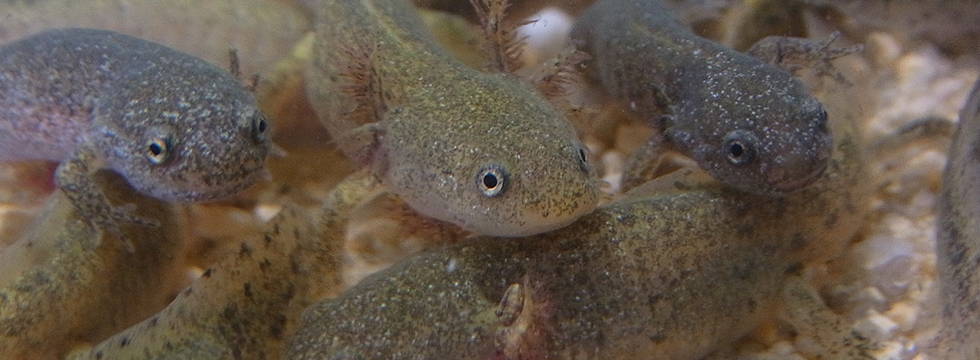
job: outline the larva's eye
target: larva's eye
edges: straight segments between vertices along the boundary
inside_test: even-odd
[[[252,120],[251,130],[251,134],[253,141],[258,142],[262,142],[268,139],[268,123],[264,115],[260,112],[256,112]]]
[[[172,142],[169,137],[155,137],[150,139],[149,139],[146,145],[145,152],[146,157],[154,164],[163,164],[171,158],[172,148]]]
[[[178,145],[175,139],[175,132],[168,126],[150,126],[144,135],[144,139],[142,150],[145,157],[153,164],[163,164],[172,161],[176,154]]]
[[[580,146],[577,151],[579,167],[582,172],[587,173],[590,171],[590,167],[588,161],[587,153],[585,149]]]
[[[731,164],[739,166],[749,164],[755,161],[756,153],[755,137],[743,130],[737,130],[729,133],[725,139],[722,150],[726,158]]]
[[[509,186],[508,181],[508,175],[502,166],[496,165],[485,165],[480,171],[477,176],[476,181],[478,187],[485,196],[490,197],[500,195]]]

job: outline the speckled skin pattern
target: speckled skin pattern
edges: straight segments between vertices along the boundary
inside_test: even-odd
[[[950,148],[948,162],[943,178],[942,192],[939,200],[937,248],[937,267],[939,271],[940,289],[943,305],[942,317],[943,321],[939,338],[939,358],[959,360],[980,359],[980,319],[977,315],[977,304],[980,299],[980,214],[980,81],[974,87],[960,115],[959,125]]]
[[[366,198],[377,185],[374,179],[362,173],[352,176],[331,190],[314,216],[295,207],[287,206],[267,224],[263,236],[241,240],[238,252],[231,253],[206,271],[192,286],[184,290],[162,311],[88,349],[74,353],[70,360],[93,359],[281,359],[287,339],[294,333],[303,310],[312,303],[326,296],[335,296],[340,286],[345,231],[351,211]]]
[[[676,149],[695,160],[700,166],[727,185],[740,190],[767,195],[781,195],[798,190],[812,183],[825,171],[831,151],[832,136],[827,127],[826,113],[819,101],[810,96],[803,83],[778,67],[697,36],[673,14],[671,9],[660,1],[638,0],[605,0],[593,5],[576,23],[572,32],[573,43],[593,57],[589,71],[613,97],[622,100],[634,115],[649,121],[663,138],[664,146]],[[732,154],[739,155],[736,162],[731,159]]]
[[[186,270],[183,260],[186,250],[181,239],[186,230],[183,225],[184,215],[170,204],[136,192],[116,173],[105,170],[95,173],[95,181],[106,190],[105,195],[115,201],[125,201],[137,204],[134,214],[158,220],[161,226],[157,228],[134,226],[121,229],[125,236],[142,244],[133,252],[129,252],[121,242],[104,242],[102,246],[94,247],[101,241],[97,230],[86,223],[87,215],[77,210],[66,197],[59,194],[49,197],[46,205],[30,232],[0,253],[0,357],[7,360],[63,359],[68,351],[78,343],[98,341],[150,316],[168,303],[181,285],[182,276]]]
[[[587,153],[568,121],[539,95],[512,75],[482,73],[461,63],[442,49],[425,29],[416,12],[406,0],[373,0],[365,1],[324,1],[319,8],[313,66],[308,77],[309,93],[320,118],[343,147],[352,134],[368,127],[374,132],[369,159],[389,188],[417,211],[477,233],[501,236],[522,236],[550,230],[566,225],[597,206],[599,180],[585,158]],[[481,191],[483,169],[500,169],[503,190],[491,197]]]
[[[479,238],[414,258],[372,275],[340,296],[312,306],[305,315],[301,327],[289,345],[289,359],[699,359],[721,345],[737,340],[774,312],[773,305],[788,274],[808,261],[824,261],[840,251],[863,224],[867,192],[861,190],[862,168],[857,141],[846,128],[836,128],[840,136],[828,171],[809,188],[781,197],[755,195],[726,188],[702,171],[683,170],[646,184],[564,228],[524,239]]]
[[[256,100],[240,81],[227,72],[202,60],[141,39],[104,30],[82,29],[61,29],[44,32],[0,47],[0,160],[39,159],[62,161],[58,171],[58,184],[77,202],[99,202],[99,198],[77,194],[92,190],[86,175],[97,168],[108,168],[121,174],[140,192],[168,201],[204,201],[231,195],[255,183],[264,174],[264,163],[272,145],[264,116],[256,107]],[[92,211],[104,211],[93,204]]]

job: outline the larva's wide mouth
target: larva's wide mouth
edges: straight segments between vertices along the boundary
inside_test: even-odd
[[[487,217],[477,216],[452,219],[462,227],[477,234],[501,237],[523,237],[553,231],[571,224],[583,216],[591,212],[597,207],[599,199],[598,181],[588,183],[584,188],[561,197],[539,203],[544,205],[539,207],[527,206],[520,211],[512,212],[512,216],[504,217]],[[497,221],[488,221],[495,218]]]
[[[539,234],[559,229],[571,224],[581,217],[591,212],[596,206],[582,206],[576,212],[565,214],[565,216],[548,218],[536,218],[532,217],[526,218],[523,225],[498,226],[475,229],[469,229],[475,233],[484,235],[500,237],[521,237]]]
[[[804,176],[773,183],[773,188],[777,190],[778,193],[784,194],[800,190],[813,183],[823,175],[827,168],[827,163],[825,160],[821,165],[814,168],[812,172]]]
[[[263,179],[269,178],[269,173],[265,166],[265,159],[262,157],[241,162],[236,170],[225,168],[219,172],[201,172],[191,171],[181,174],[173,174],[168,184],[156,184],[155,186],[138,190],[161,200],[179,202],[203,202],[216,200],[234,195],[257,183]]]
[[[796,172],[792,173],[772,174],[768,180],[769,187],[772,195],[782,195],[794,192],[802,189],[815,182],[824,175],[829,164],[829,156],[820,156],[816,160],[808,162],[806,166],[802,168],[810,171],[804,173]],[[765,193],[765,191],[759,191]]]

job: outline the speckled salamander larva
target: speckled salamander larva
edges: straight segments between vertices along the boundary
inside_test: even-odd
[[[788,275],[804,263],[831,258],[862,225],[866,192],[859,190],[862,166],[855,140],[842,120],[835,153],[827,172],[811,187],[783,197],[758,196],[723,187],[704,172],[684,170],[656,179],[564,228],[525,239],[477,238],[404,261],[372,275],[334,299],[325,300],[310,307],[288,349],[287,359],[447,358],[464,359],[700,359],[718,347],[733,342],[773,313],[773,306]]]
[[[578,47],[592,56],[591,71],[613,97],[625,102],[638,117],[650,120],[658,133],[652,140],[656,149],[673,148],[690,157],[716,178],[734,188],[758,194],[781,195],[798,190],[814,182],[825,171],[831,151],[832,136],[827,126],[827,115],[821,103],[809,94],[803,83],[778,67],[697,36],[661,1],[639,0],[606,0],[593,5],[577,22],[571,35]]]
[[[539,95],[510,74],[489,74],[470,68],[448,54],[426,30],[415,9],[406,0],[371,0],[363,1],[323,1],[319,9],[313,64],[308,77],[309,93],[321,119],[344,149],[354,157],[371,163],[387,187],[417,211],[477,233],[504,236],[520,236],[551,230],[565,225],[594,208],[598,201],[598,179],[586,159],[587,152],[567,120]]]
[[[272,147],[266,118],[256,107],[256,100],[246,87],[229,73],[202,60],[141,39],[104,30],[74,28],[47,31],[0,47],[0,160],[37,159],[60,161],[56,174],[56,183],[95,226],[119,235],[117,220],[147,224],[156,222],[132,216],[125,207],[112,207],[90,177],[97,168],[108,168],[123,175],[134,188],[143,193],[168,201],[205,201],[233,194],[251,185],[265,173],[264,162]]]

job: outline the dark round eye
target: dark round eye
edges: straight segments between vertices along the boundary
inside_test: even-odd
[[[578,157],[580,170],[584,172],[589,172],[589,166],[588,161],[587,154],[585,149],[580,147],[579,149],[578,147]]]
[[[266,119],[261,113],[257,113],[253,118],[251,133],[254,141],[259,142],[264,141],[266,138],[265,134],[268,129],[268,124]]]
[[[487,165],[479,172],[476,180],[478,187],[485,196],[490,197],[496,196],[502,193],[507,186],[508,176],[503,167],[496,165]]]
[[[147,142],[146,147],[146,156],[153,164],[162,164],[168,160],[172,151],[171,141],[166,137],[154,137]]]
[[[751,163],[755,160],[756,155],[755,142],[755,138],[748,132],[740,130],[736,130],[728,134],[724,143],[723,151],[728,161],[734,165],[743,165]]]

